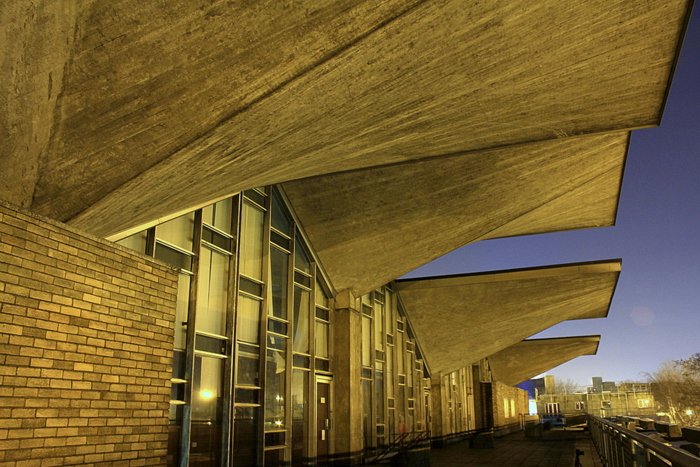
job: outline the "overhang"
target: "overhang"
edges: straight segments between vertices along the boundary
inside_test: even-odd
[[[450,372],[473,363],[521,341],[564,320],[606,317],[621,269],[621,260],[609,260],[599,262],[570,264],[547,267],[419,279],[407,279],[396,281],[396,288],[430,367],[433,372]]]
[[[321,262],[336,290],[350,289],[359,296],[468,243],[488,238],[614,225],[628,140],[628,132],[549,141],[457,155],[318,177],[286,183],[283,187]]]
[[[492,373],[493,379],[512,386],[531,378],[582,355],[596,355],[600,340],[599,334],[592,336],[580,336],[524,340],[488,356],[488,360]]]
[[[0,197],[104,237],[251,187],[348,170],[579,135],[634,129],[658,124],[691,2],[687,0],[650,0],[641,5],[624,0],[559,0],[488,2],[394,0],[385,2],[267,1],[249,5],[238,2],[174,2],[162,3],[115,0],[108,2],[43,2],[34,6],[20,1],[1,10],[6,54],[0,80],[8,108],[0,117],[1,140]]]

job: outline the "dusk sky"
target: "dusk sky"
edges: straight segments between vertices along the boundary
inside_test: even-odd
[[[564,322],[532,337],[549,337],[602,334],[598,355],[580,357],[547,372],[562,380],[570,379],[582,385],[590,385],[591,376],[602,376],[604,380],[646,380],[645,372],[654,372],[662,362],[686,357],[700,351],[700,8],[696,7],[693,12],[677,65],[660,127],[632,132],[631,144],[627,158],[616,226],[610,227],[484,241],[466,246],[412,272],[408,277],[465,273],[618,258],[622,258],[622,270],[608,318]]]

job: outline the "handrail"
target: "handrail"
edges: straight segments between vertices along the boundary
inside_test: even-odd
[[[665,444],[654,439],[623,427],[612,422],[589,414],[589,425],[594,443],[599,455],[608,467],[626,466],[624,454],[627,453],[634,457],[636,466],[643,467],[649,465],[654,465],[652,457],[658,458],[675,467],[698,467],[698,458],[684,451]],[[635,442],[626,443],[625,437]]]
[[[389,444],[384,446],[381,452],[371,458],[372,462],[379,462],[393,452],[410,449],[422,441],[427,441],[430,437],[430,431],[418,431],[414,432],[406,432],[392,435],[394,438]]]

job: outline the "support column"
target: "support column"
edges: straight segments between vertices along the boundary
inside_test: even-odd
[[[363,448],[362,427],[361,349],[361,322],[360,301],[348,290],[339,293],[335,298],[332,368],[333,368],[333,413],[332,417],[334,446],[333,465],[361,465]]]
[[[444,408],[445,398],[446,400],[445,388],[442,383],[443,377],[442,373],[436,373],[431,376],[431,420],[430,427],[433,447],[442,447],[443,443],[443,438],[447,431],[445,427],[446,420],[444,415],[448,412]]]

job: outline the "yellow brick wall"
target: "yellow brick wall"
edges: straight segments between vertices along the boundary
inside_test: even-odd
[[[170,384],[177,277],[175,271],[106,241],[83,234],[65,225],[41,218],[0,203],[0,466],[97,464],[110,465],[163,465],[166,453]]]
[[[493,382],[492,386],[494,425],[496,427],[504,426],[516,423],[519,423],[523,414],[529,414],[529,408],[528,395],[527,391],[514,387],[508,386],[499,382]],[[510,400],[514,400],[515,415],[510,411]],[[507,418],[504,403],[506,399],[509,405],[508,416]]]

